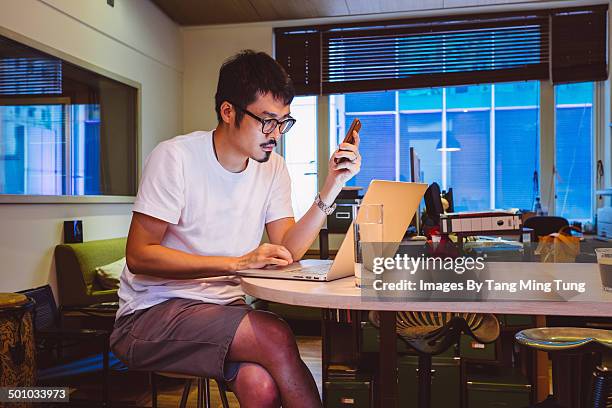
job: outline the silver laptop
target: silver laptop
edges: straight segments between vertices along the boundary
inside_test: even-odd
[[[400,243],[417,208],[427,188],[427,184],[377,180],[372,180],[361,204],[383,204],[383,238],[386,243]],[[260,269],[250,269],[238,271],[240,276],[282,279],[290,279],[320,281],[330,281],[353,275],[354,271],[354,243],[352,223],[333,262],[329,260],[315,260],[311,259],[299,261],[286,266],[270,266]]]

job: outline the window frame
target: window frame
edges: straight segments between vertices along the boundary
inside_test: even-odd
[[[0,26],[0,35],[72,64],[79,67],[136,89],[135,114],[135,150],[136,180],[140,180],[142,171],[142,127],[141,123],[142,105],[141,101],[142,91],[142,84],[107,70],[101,67],[29,38]],[[0,194],[0,204],[88,204],[111,203],[134,203],[136,196],[126,195],[41,195]],[[50,99],[33,96],[31,100],[38,99],[43,104],[48,104]],[[43,99],[48,102],[43,103]]]

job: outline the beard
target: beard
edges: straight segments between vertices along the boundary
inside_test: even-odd
[[[254,158],[254,160],[260,163],[264,163],[268,161],[270,158],[272,152],[265,152],[265,156],[262,158]]]
[[[264,163],[268,161],[271,157],[272,151],[264,151],[265,154],[263,158],[252,158],[256,161],[260,163]],[[277,143],[275,139],[271,139],[267,142],[259,145],[262,147],[262,148],[272,146],[272,147],[276,147]]]

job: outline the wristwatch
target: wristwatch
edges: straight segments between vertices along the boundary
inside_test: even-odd
[[[320,193],[318,193],[316,199],[315,198],[315,203],[318,207],[323,213],[329,216],[330,215],[334,212],[336,208],[336,204],[334,203],[333,205],[329,206],[322,201],[320,195]]]

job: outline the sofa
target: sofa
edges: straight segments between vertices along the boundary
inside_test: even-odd
[[[124,257],[127,237],[111,239],[97,240],[81,243],[57,245],[55,249],[55,262],[58,282],[59,302],[62,308],[81,307],[107,302],[114,302],[118,301],[117,289],[105,289],[101,286],[96,278],[96,268],[116,261]]]

